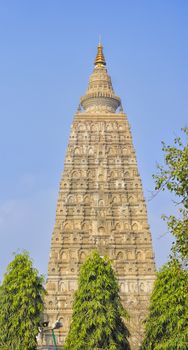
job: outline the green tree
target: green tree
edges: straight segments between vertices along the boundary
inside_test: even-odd
[[[0,349],[3,350],[9,349],[20,350],[35,350],[37,346],[37,342],[36,338],[38,334],[38,329],[40,322],[40,317],[43,310],[43,299],[45,292],[43,285],[43,277],[38,275],[38,271],[33,268],[31,260],[27,252],[16,255],[13,261],[8,265],[7,270],[4,276],[4,279],[0,287]]]
[[[118,284],[109,260],[106,258],[101,258],[97,252],[93,252],[82,266],[81,268],[78,286],[73,305],[73,315],[69,333],[66,339],[65,346],[65,350],[92,350],[96,349],[113,350],[126,350],[130,349],[128,340],[129,332],[123,320],[123,317],[127,319],[128,315],[124,309],[120,301]]]
[[[154,177],[157,191],[164,190],[170,191],[175,196],[178,209],[177,215],[162,216],[167,221],[168,229],[175,239],[172,248],[172,252],[168,263],[164,265],[158,273],[151,298],[148,318],[145,320],[145,337],[140,350],[188,350],[188,273],[187,269],[188,249],[188,142],[187,144],[188,128],[183,129],[185,138],[175,138],[173,146],[167,146],[163,142],[164,162],[164,166],[158,166],[158,172]]]
[[[141,350],[188,350],[188,275],[188,271],[183,269],[180,263],[177,260],[173,259],[162,267],[162,269],[158,273],[151,299],[148,319],[146,321],[145,338],[141,347]]]
[[[163,217],[167,222],[168,228],[171,234],[175,237],[175,241],[172,250],[173,254],[178,258],[186,265],[188,262],[188,141],[188,127],[183,129],[184,134],[182,138],[179,137],[175,138],[173,146],[167,146],[163,141],[163,145],[162,149],[164,153],[164,166],[158,166],[158,173],[153,176],[155,180],[156,184],[156,191],[167,190],[174,194],[176,199],[176,205],[179,209],[177,215],[172,215],[168,217],[164,215]]]

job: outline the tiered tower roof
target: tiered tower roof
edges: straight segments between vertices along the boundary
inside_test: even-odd
[[[115,95],[112,84],[110,76],[108,74],[106,67],[106,63],[105,58],[103,52],[103,47],[101,43],[99,43],[97,50],[96,58],[94,64],[94,68],[93,72],[90,77],[88,88],[85,95],[81,99],[81,105],[86,113],[115,113],[117,109],[121,104],[121,101],[119,97]]]

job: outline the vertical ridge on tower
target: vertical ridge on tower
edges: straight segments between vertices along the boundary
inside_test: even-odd
[[[155,278],[155,266],[150,231],[147,219],[147,212],[143,194],[141,181],[138,171],[135,152],[132,142],[132,137],[127,117],[122,110],[120,98],[115,95],[110,77],[108,74],[102,44],[99,43],[93,73],[91,74],[87,91],[80,101],[80,107],[75,115],[71,129],[60,187],[56,213],[56,219],[51,242],[51,249],[48,268],[48,277],[46,286],[48,294],[45,303],[46,307],[44,316],[51,328],[58,318],[64,326],[56,333],[59,349],[61,349],[68,331],[71,317],[73,296],[76,289],[79,270],[87,255],[93,250],[97,248],[102,255],[108,255],[111,260],[119,281],[121,299],[123,304],[130,314],[131,350],[138,350],[143,336],[143,327],[142,322],[147,313],[149,298]],[[46,332],[39,344],[41,349],[47,349],[52,343],[51,335]]]

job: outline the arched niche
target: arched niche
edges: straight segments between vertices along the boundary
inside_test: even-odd
[[[144,292],[145,291],[145,287],[144,282],[141,282],[139,286],[140,292]]]
[[[146,253],[146,257],[147,259],[151,259],[152,257],[152,252],[149,250],[147,250]]]
[[[60,290],[63,292],[65,292],[67,289],[66,283],[64,282],[60,282]]]
[[[78,257],[80,257],[80,261],[83,262],[85,261],[86,257],[86,253],[84,252],[80,252],[80,256]]]
[[[99,173],[98,177],[99,181],[102,181],[104,178],[104,173]]]
[[[81,227],[83,231],[88,231],[89,230],[89,226],[88,222],[84,222],[84,224],[83,222]]]
[[[78,129],[80,131],[85,131],[86,127],[85,127],[84,123],[80,123],[82,124],[79,124]]]
[[[79,147],[75,147],[74,152],[75,155],[80,155],[81,153],[81,151]]]
[[[144,253],[142,251],[138,250],[136,253],[137,260],[142,261],[144,260]]]
[[[48,282],[47,285],[48,290],[55,290],[56,288],[56,284],[52,282]]]
[[[121,225],[118,221],[115,225],[115,230],[117,231],[121,231]]]
[[[112,199],[112,203],[115,204],[116,204],[120,201],[119,200],[118,196],[114,196]]]
[[[136,223],[135,222],[132,226],[132,228],[133,232],[139,231],[138,230],[138,224]]]
[[[61,260],[64,261],[68,260],[68,253],[64,251],[61,253]]]
[[[97,131],[97,126],[94,124],[92,124],[90,128],[91,131],[93,132]]]
[[[123,204],[127,203],[127,195],[123,195],[125,194],[121,195],[121,199],[122,203]]]
[[[108,131],[112,131],[113,129],[111,124],[109,122],[106,126],[106,130]]]
[[[94,176],[95,175],[93,170],[89,170],[88,173],[88,178],[92,179]]]
[[[128,149],[124,147],[122,150],[123,155],[126,156],[130,153],[129,152]]]
[[[54,260],[57,260],[58,256],[58,252],[53,250],[51,254],[51,258]]]
[[[105,228],[103,226],[99,226],[98,229],[99,234],[102,234],[100,235],[105,234]]]
[[[115,177],[116,179],[116,172],[115,171],[111,171],[110,174],[110,178],[114,179]]]
[[[69,290],[71,291],[75,291],[76,287],[76,281],[72,280],[74,281],[69,281]]]
[[[132,260],[133,259],[133,255],[131,250],[128,250],[127,252],[127,256],[128,260]]]
[[[70,195],[68,198],[68,202],[69,204],[73,204],[74,202],[74,196]]]
[[[90,197],[91,196],[88,195],[84,196],[84,202],[85,204],[89,204],[90,202]]]
[[[132,194],[131,197],[130,195],[128,199],[130,203],[133,203],[135,199],[135,198]]]
[[[51,308],[53,307],[53,301],[50,300],[48,303],[50,309]]]
[[[124,230],[127,231],[129,230],[129,227],[128,223],[124,223]]]
[[[91,146],[88,151],[88,153],[91,157],[94,153],[93,148]]]
[[[72,223],[70,222],[65,222],[64,227],[64,231],[68,231],[72,230],[73,226],[72,228]]]
[[[72,173],[72,178],[79,178],[80,176],[79,172],[77,170],[73,170]]]
[[[98,205],[103,207],[105,204],[103,199],[101,199],[98,201]]]
[[[116,149],[114,147],[110,147],[108,153],[110,155],[115,155],[116,153]]]
[[[81,203],[83,198],[82,195],[77,195],[77,203]]]
[[[130,176],[130,174],[127,170],[124,175],[125,177],[129,178]]]
[[[125,288],[124,283],[120,283],[120,292],[123,293],[125,292]]]
[[[124,257],[123,252],[118,252],[117,256],[116,257],[117,260],[123,260]]]

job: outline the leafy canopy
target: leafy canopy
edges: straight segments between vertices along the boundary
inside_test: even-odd
[[[43,299],[45,292],[43,285],[43,277],[38,275],[38,271],[33,268],[31,260],[27,252],[16,255],[14,259],[8,266],[2,283],[0,287],[0,349],[4,350],[8,349],[21,350],[35,350],[37,347],[37,342],[36,338],[38,334],[38,329],[40,322],[40,317],[43,310]]]
[[[129,332],[123,321],[122,317],[127,318],[129,314],[124,310],[120,301],[118,284],[109,260],[99,256],[98,252],[94,251],[87,259],[81,268],[79,279],[78,289],[75,295],[73,306],[73,315],[69,333],[66,339],[65,346],[65,350],[94,350],[98,349],[111,350],[126,350],[130,349],[128,341]]]
[[[160,272],[158,272],[152,295],[148,318],[146,322],[145,338],[141,347],[141,350],[186,350],[188,342],[188,271],[182,269],[181,265],[177,260],[173,259],[163,266]]]
[[[165,216],[169,230],[175,239],[172,249],[172,254],[168,263],[164,265],[158,273],[151,298],[148,318],[146,320],[145,337],[140,350],[186,350],[188,342],[188,273],[187,269],[188,249],[188,142],[187,144],[188,128],[183,129],[186,140],[185,142],[179,138],[175,138],[173,146],[167,146],[163,142],[163,147],[165,166],[158,166],[158,172],[154,177],[156,184],[156,190],[168,190],[178,198],[178,215]]]
[[[174,139],[174,146],[167,146],[163,141],[163,145],[162,149],[164,153],[165,166],[158,166],[158,173],[153,176],[155,180],[156,184],[156,190],[168,190],[176,196],[178,203],[176,203],[179,208],[179,214],[176,216],[172,215],[168,217],[166,216],[162,216],[166,219],[169,231],[175,238],[175,243],[172,250],[176,257],[182,260],[186,265],[188,262],[188,141],[188,128],[181,129],[184,133],[182,139],[179,137]]]

